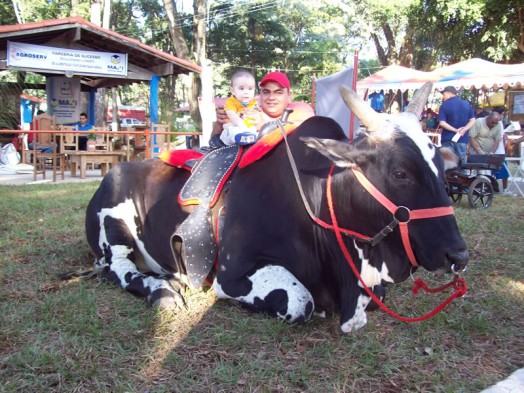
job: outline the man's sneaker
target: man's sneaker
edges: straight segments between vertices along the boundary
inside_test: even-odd
[[[255,143],[257,139],[257,134],[252,132],[244,132],[236,135],[235,134],[234,140],[235,138],[235,143],[239,145],[247,145]]]

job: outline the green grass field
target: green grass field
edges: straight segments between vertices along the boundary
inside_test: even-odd
[[[524,199],[497,195],[492,206],[486,210],[473,210],[464,203],[456,209],[459,226],[468,244],[471,258],[466,277],[470,292],[436,317],[423,323],[407,324],[396,321],[380,310],[368,314],[369,323],[355,334],[340,334],[338,319],[314,319],[306,325],[288,325],[216,299],[212,292],[187,292],[188,312],[175,314],[158,312],[120,288],[95,279],[61,282],[56,274],[89,266],[94,261],[84,236],[84,215],[87,204],[98,183],[76,184],[2,187],[0,196],[0,392],[447,392],[477,392],[524,366],[524,268],[522,254],[524,227]],[[411,294],[412,281],[389,288],[387,305],[406,316],[420,316],[443,300],[443,296]],[[422,275],[433,286],[448,282],[449,276]]]

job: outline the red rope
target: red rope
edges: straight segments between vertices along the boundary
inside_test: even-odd
[[[353,272],[367,293],[377,304],[384,312],[397,319],[404,322],[419,322],[430,318],[440,312],[452,301],[456,298],[464,296],[467,291],[467,286],[465,280],[456,276],[451,282],[440,287],[436,288],[429,288],[425,282],[421,279],[416,279],[414,288],[412,290],[415,295],[422,289],[428,292],[433,293],[440,292],[452,286],[455,290],[443,302],[434,309],[423,316],[410,318],[401,316],[390,309],[375,295],[363,280],[348,250],[343,241],[341,233],[335,214],[331,190],[332,176],[334,167],[332,167],[327,180],[327,201],[332,221],[332,226],[340,248]]]

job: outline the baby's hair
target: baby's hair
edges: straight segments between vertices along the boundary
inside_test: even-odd
[[[234,72],[231,77],[231,85],[232,85],[234,80],[239,77],[244,76],[250,77],[253,78],[254,81],[255,79],[252,73],[246,70],[238,70]]]

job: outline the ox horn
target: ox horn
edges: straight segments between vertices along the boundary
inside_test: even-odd
[[[426,82],[422,87],[417,90],[405,111],[406,112],[412,113],[418,118],[419,118],[427,102],[430,93],[432,88],[432,82]]]
[[[352,90],[345,85],[341,85],[339,89],[342,97],[344,101],[349,108],[358,118],[367,129],[371,132],[380,129],[383,123],[383,118],[376,112]]]

